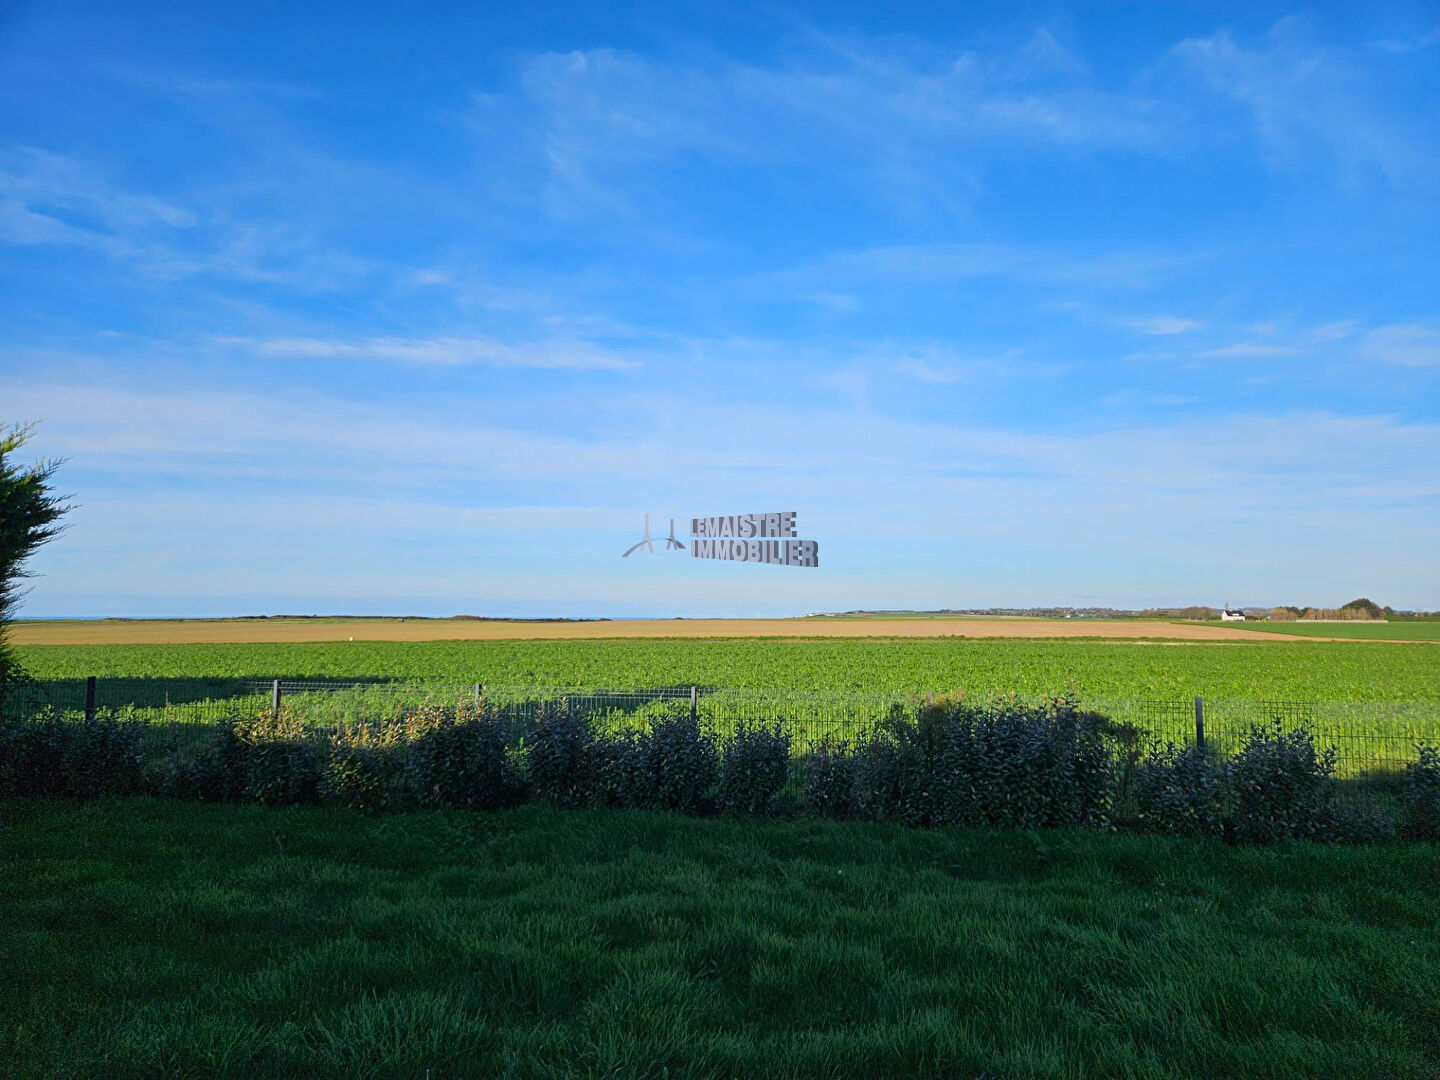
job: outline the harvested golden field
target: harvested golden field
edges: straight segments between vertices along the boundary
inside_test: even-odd
[[[15,624],[10,638],[15,645],[67,645],[320,642],[349,640],[413,642],[428,641],[660,638],[824,637],[969,638],[1041,639],[1096,638],[1119,640],[1241,641],[1298,639],[1232,627],[1135,620],[1074,620],[1006,618],[883,618],[729,619],[672,619],[572,622],[394,618],[269,618],[200,620],[60,620]]]

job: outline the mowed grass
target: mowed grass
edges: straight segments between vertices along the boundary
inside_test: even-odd
[[[1433,845],[1235,850],[1209,844],[1100,833],[1009,834],[914,830],[817,822],[702,820],[636,812],[561,812],[535,805],[493,815],[417,814],[377,817],[337,810],[276,810],[135,800],[85,805],[14,803],[0,807],[0,1073],[10,1078],[223,1076],[402,1077],[1433,1077],[1440,1074],[1440,860]]]
[[[1326,623],[1270,622],[1245,624],[1244,628],[1268,634],[1280,634],[1306,637],[1403,641],[1440,641],[1440,620],[1430,621],[1417,620],[1382,623]]]
[[[1440,649],[1426,643],[1335,642],[1153,643],[866,638],[862,639],[651,639],[584,641],[400,642],[62,646],[18,647],[20,661],[39,679],[79,679],[92,674],[106,679],[305,678],[389,679],[499,685],[640,688],[696,684],[705,687],[797,689],[1006,692],[1043,695],[1073,687],[1084,696],[1181,699],[1192,696],[1334,701],[1440,702]]]

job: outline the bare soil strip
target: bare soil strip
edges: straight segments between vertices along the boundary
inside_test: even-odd
[[[1134,620],[1075,620],[1004,618],[688,619],[576,622],[542,622],[452,619],[274,619],[46,621],[13,625],[10,639],[15,645],[249,643],[355,641],[787,637],[882,637],[923,638],[946,637],[1029,639],[1101,638],[1118,640],[1225,641],[1339,641],[1335,638],[1314,639],[1217,626]]]

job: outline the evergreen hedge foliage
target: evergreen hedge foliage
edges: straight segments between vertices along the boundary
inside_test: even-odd
[[[1107,825],[1117,776],[1115,751],[1106,741],[1105,718],[1078,709],[1072,699],[1062,698],[1037,706],[1005,701],[981,706],[943,703],[922,709],[913,720],[897,709],[858,745],[853,760],[855,809],[866,819],[913,825],[958,825],[1003,828],[1093,827]]]
[[[1418,748],[1418,759],[1408,764],[1402,799],[1404,818],[1403,834],[1413,839],[1440,840],[1440,747],[1421,743]]]
[[[509,726],[495,709],[463,702],[454,708],[426,706],[405,720],[408,751],[406,766],[410,787],[422,805],[458,809],[482,810],[514,805],[526,798],[526,788],[510,746],[512,740]]]
[[[1227,779],[1225,768],[1203,750],[1192,745],[1180,746],[1168,742],[1155,745],[1134,769],[1131,791],[1136,825],[1144,831],[1193,836],[1222,834],[1226,815]]]
[[[1306,729],[1284,730],[1279,721],[1251,728],[1238,752],[1224,763],[1193,747],[1158,743],[1142,754],[1135,733],[1060,697],[1044,703],[942,701],[910,713],[898,708],[858,742],[826,741],[796,760],[783,725],[741,725],[729,738],[716,738],[684,711],[656,715],[643,730],[604,731],[562,703],[525,731],[515,731],[496,709],[483,703],[431,704],[383,720],[333,727],[312,726],[285,711],[229,721],[160,768],[145,769],[143,747],[154,728],[119,715],[82,723],[51,716],[0,725],[0,795],[84,798],[142,792],[209,801],[251,801],[274,805],[332,804],[371,811],[424,807],[489,810],[536,798],[564,807],[618,807],[745,815],[791,812],[919,826],[974,826],[1008,829],[1127,827],[1259,845],[1290,838],[1335,842],[1381,841],[1397,833],[1392,808],[1340,799],[1333,749],[1320,750]],[[1440,748],[1423,745],[1405,777],[1401,833],[1415,839],[1440,839]]]
[[[844,820],[858,815],[858,807],[855,796],[856,778],[856,755],[848,741],[827,738],[802,761],[802,805],[817,816]]]
[[[771,812],[789,777],[791,750],[791,739],[779,725],[742,725],[728,743],[721,761],[715,803],[722,814],[763,815]]]
[[[52,711],[29,722],[0,724],[0,794],[84,799],[133,794],[144,788],[143,746],[147,723],[115,715],[84,722],[67,721]]]
[[[329,735],[328,764],[320,779],[317,792],[323,803],[360,809],[399,809],[413,804],[406,782],[407,725],[402,721],[385,720],[348,726]]]

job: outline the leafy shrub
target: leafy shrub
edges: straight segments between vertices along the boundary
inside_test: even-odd
[[[319,781],[318,794],[322,802],[360,809],[400,808],[408,802],[405,784],[406,733],[403,721],[385,721],[345,725],[329,735],[329,754]]]
[[[951,716],[939,764],[937,824],[987,825],[996,828],[1099,827],[1108,821],[1114,786],[1114,760],[1106,742],[1104,717],[1080,710],[1072,697],[1061,697],[1036,705],[1004,700],[981,708],[964,707]]]
[[[63,765],[67,794],[77,798],[129,795],[141,791],[144,773],[144,739],[149,727],[143,721],[112,716],[69,725],[68,740]]]
[[[0,727],[0,793],[27,796],[89,798],[126,795],[141,790],[143,778],[143,739],[146,727],[138,721],[111,716],[90,721],[66,720],[52,710],[34,719],[7,723]]]
[[[826,739],[801,761],[801,802],[807,810],[821,817],[844,819],[855,816],[858,811],[855,798],[855,756],[848,742],[841,740],[834,741]]]
[[[649,805],[650,795],[641,761],[640,732],[632,730],[609,735],[599,733],[585,715],[571,711],[564,703],[543,715],[528,743],[526,755],[527,776],[536,796],[561,807],[636,807]]]
[[[308,725],[298,716],[284,710],[277,716],[267,712],[235,722],[233,731],[239,745],[238,762],[243,779],[238,786],[243,798],[271,805],[289,805],[310,804],[317,802],[320,781],[328,755],[328,748],[324,732]]]
[[[588,720],[563,705],[547,711],[541,718],[528,744],[526,755],[527,776],[536,796],[560,807],[589,807],[606,805],[610,800],[608,776],[614,770],[605,768],[615,753],[596,734]]]
[[[859,741],[853,768],[853,788],[856,812],[867,820],[919,825],[930,823],[936,793],[933,788],[935,761],[947,718],[943,709],[925,709],[914,722],[908,718],[901,707],[897,706]]]
[[[1153,746],[1148,755],[1135,766],[1131,785],[1137,826],[1144,830],[1179,835],[1221,835],[1224,825],[1228,787],[1226,769],[1199,748],[1168,743]]]
[[[586,747],[580,766],[580,776],[587,799],[586,805],[594,807],[642,807],[650,805],[640,751],[640,732],[628,731],[614,736],[596,735]]]
[[[195,750],[176,751],[174,763],[159,785],[162,794],[208,802],[235,801],[245,797],[247,776],[246,747],[239,734],[239,722],[233,718],[222,721]]]
[[[648,730],[623,740],[612,740],[619,753],[610,765],[626,806],[674,810],[691,814],[700,812],[716,780],[718,756],[715,741],[687,712],[655,719]]]
[[[454,708],[425,706],[405,721],[410,745],[406,770],[413,791],[422,804],[458,809],[489,809],[513,805],[524,799],[525,787],[510,750],[511,734],[509,727],[493,708],[463,702]]]
[[[1392,801],[1383,797],[1369,798],[1352,796],[1334,801],[1324,815],[1322,827],[1318,832],[1318,838],[1345,844],[1366,844],[1383,842],[1394,838],[1398,830]]]
[[[1121,790],[1128,791],[1132,787],[1136,771],[1149,750],[1153,748],[1153,737],[1147,730],[1132,722],[1116,720],[1098,713],[1081,711],[1077,709],[1077,716],[1099,735],[1105,746],[1110,748],[1112,757],[1111,776],[1113,793],[1117,796]]]
[[[741,725],[728,742],[721,762],[716,801],[721,813],[757,815],[769,812],[788,777],[790,761],[790,738],[780,726]]]
[[[1333,747],[1318,751],[1312,733],[1303,727],[1285,731],[1277,718],[1270,725],[1252,725],[1229,767],[1232,807],[1229,823],[1229,837],[1237,843],[1267,844],[1286,837],[1323,840],[1336,838],[1335,783],[1333,776],[1337,755]]]
[[[1403,816],[1403,832],[1406,837],[1415,839],[1440,840],[1440,747],[1423,743],[1418,746],[1418,759],[1407,764],[1402,796]]]
[[[856,809],[865,818],[914,825],[959,825],[1019,828],[1103,825],[1108,819],[1114,784],[1114,758],[1107,744],[1104,717],[1080,711],[1072,698],[1057,698],[1038,706],[1004,700],[981,706],[963,702],[923,708],[911,719],[898,707],[859,745],[853,766]]]
[[[8,795],[54,797],[68,794],[64,766],[69,744],[68,729],[74,722],[67,722],[51,709],[30,720],[5,723],[0,729],[0,791]]]

